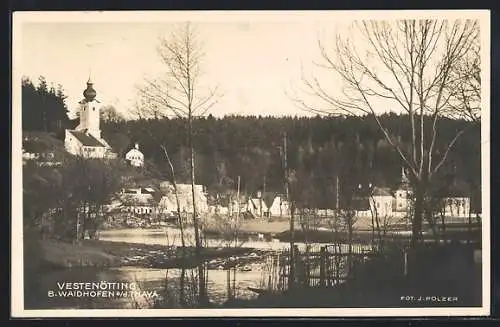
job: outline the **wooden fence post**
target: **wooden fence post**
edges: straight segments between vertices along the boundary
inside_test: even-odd
[[[325,269],[327,256],[326,255],[326,247],[324,246],[322,246],[320,250],[320,287],[325,287],[325,276],[326,274]]]

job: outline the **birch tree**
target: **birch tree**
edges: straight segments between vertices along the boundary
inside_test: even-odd
[[[165,69],[157,78],[145,80],[145,84],[140,90],[142,97],[148,101],[154,109],[152,113],[155,118],[173,117],[184,119],[187,123],[187,133],[190,156],[190,171],[193,208],[193,223],[195,236],[196,256],[200,262],[198,274],[199,290],[199,298],[201,303],[205,303],[207,299],[204,269],[201,260],[202,239],[200,231],[199,213],[197,209],[195,190],[195,160],[193,138],[194,134],[193,122],[196,118],[204,115],[211,107],[217,103],[218,97],[217,87],[213,88],[203,83],[202,78],[203,74],[202,70],[204,54],[199,32],[195,26],[188,22],[175,27],[170,35],[161,38],[157,50]]]
[[[412,245],[418,244],[422,239],[421,233],[425,198],[430,183],[446,162],[457,140],[475,123],[480,123],[480,93],[479,22],[469,20],[401,20],[397,21],[358,21],[352,25],[357,37],[351,39],[345,35],[337,35],[332,50],[322,41],[317,41],[323,62],[315,64],[336,76],[339,83],[337,92],[333,92],[316,76],[309,77],[303,76],[303,95],[292,97],[296,103],[307,110],[320,114],[350,116],[368,116],[375,120],[379,129],[387,141],[397,152],[409,176],[415,198],[415,206],[412,221]],[[405,128],[409,133],[409,140],[403,141],[381,121],[379,114],[389,109],[404,112],[408,118]],[[444,118],[465,120],[461,128],[444,144],[439,144],[440,121]],[[308,100],[304,95],[311,96]]]

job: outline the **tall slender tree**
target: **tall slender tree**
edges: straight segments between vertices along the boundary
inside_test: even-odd
[[[196,253],[199,262],[198,273],[199,299],[201,304],[205,304],[208,300],[206,288],[204,268],[201,252],[203,246],[200,228],[199,214],[196,202],[195,179],[195,165],[194,134],[193,122],[199,117],[204,115],[217,101],[217,88],[213,89],[202,84],[203,47],[198,30],[191,23],[187,22],[176,27],[170,35],[161,39],[158,51],[165,68],[163,74],[152,80],[146,80],[144,86],[140,88],[140,93],[154,109],[153,116],[158,118],[172,116],[184,119],[187,125],[187,141],[190,154],[190,169],[193,210],[193,222],[195,235]]]
[[[323,41],[318,42],[323,61],[320,66],[334,73],[342,84],[341,92],[332,92],[316,77],[303,77],[305,91],[314,97],[313,101],[302,96],[292,96],[293,100],[305,109],[323,114],[353,115],[373,117],[388,143],[395,149],[408,172],[415,198],[412,225],[412,245],[418,244],[422,237],[421,233],[424,208],[424,202],[429,185],[446,161],[457,141],[472,124],[463,124],[442,146],[437,142],[443,118],[456,118],[480,122],[480,96],[479,23],[471,20],[423,20],[376,21],[362,21],[354,23],[356,42],[345,35],[337,34],[334,51],[330,51]],[[380,104],[406,112],[408,120],[404,127],[409,133],[409,141],[395,137],[396,131],[385,125],[380,117]],[[317,98],[328,105],[318,106]]]

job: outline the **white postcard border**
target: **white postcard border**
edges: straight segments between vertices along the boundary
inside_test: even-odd
[[[105,11],[95,12],[13,12],[12,49],[12,189],[11,270],[11,316],[17,318],[68,317],[283,317],[288,316],[311,317],[384,317],[481,316],[490,315],[490,218],[490,45],[490,12],[486,10],[441,10],[391,11],[382,10],[378,11],[253,11],[223,12],[219,11],[201,12],[184,11],[152,12],[143,11],[133,12]],[[23,23],[36,22],[54,23],[59,22],[117,22],[202,21],[206,22],[213,21],[221,22],[245,19],[253,21],[316,20],[331,19],[334,14],[336,20],[375,19],[390,19],[425,18],[448,19],[469,17],[479,19],[481,24],[482,100],[481,132],[482,198],[482,253],[483,275],[483,306],[475,308],[461,308],[457,307],[441,308],[344,308],[309,309],[187,309],[109,310],[105,309],[79,310],[68,309],[48,310],[24,310],[23,301],[24,288],[23,279],[22,167],[21,81],[22,27]]]

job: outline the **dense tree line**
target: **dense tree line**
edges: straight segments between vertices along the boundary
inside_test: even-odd
[[[61,85],[55,87],[49,84],[43,76],[39,76],[37,85],[30,79],[26,77],[22,79],[22,125],[24,131],[42,131],[61,135],[70,122],[67,114],[68,110],[65,102],[66,96]]]
[[[395,188],[400,183],[402,163],[394,149],[386,141],[372,118],[360,117],[325,118],[321,117],[305,118],[287,117],[283,118],[230,116],[220,119],[210,116],[194,120],[194,145],[197,165],[196,180],[213,191],[236,188],[237,177],[241,176],[241,191],[254,194],[257,190],[284,193],[283,146],[285,132],[287,136],[287,158],[293,180],[292,187],[297,200],[315,202],[313,204],[330,208],[336,196],[336,180],[338,176],[341,202],[348,201],[359,184]],[[161,176],[166,177],[170,173],[157,143],[165,144],[172,155],[177,176],[180,182],[189,183],[189,156],[185,120],[179,119],[143,120],[117,120],[103,123],[103,134],[115,149],[122,155],[137,142],[149,162],[156,166]],[[471,124],[470,129],[456,144],[445,167],[436,180],[432,191],[441,194],[461,193],[466,196],[480,191],[480,126],[459,120],[441,119],[438,124],[441,136],[437,141],[437,151],[443,151],[458,129],[463,128],[464,124]],[[403,148],[410,138],[409,131],[404,128],[406,119],[405,115],[387,114],[381,118]]]
[[[241,189],[245,194],[260,191],[284,193],[283,146],[285,132],[287,136],[287,159],[293,180],[291,193],[298,203],[331,208],[337,197],[337,177],[340,201],[344,206],[352,197],[359,184],[395,188],[400,181],[402,163],[394,148],[389,145],[372,117],[288,117],[282,118],[247,116],[228,116],[221,119],[210,116],[193,120],[193,139],[196,161],[196,182],[207,186],[211,193],[221,193],[228,190],[236,190],[237,176],[241,177]],[[103,135],[122,158],[137,141],[148,160],[148,170],[156,172],[156,178],[167,179],[170,173],[158,144],[164,144],[172,156],[178,182],[190,183],[187,119],[126,120],[112,107],[107,107],[101,112]],[[450,140],[467,123],[472,127],[458,141],[450,154],[449,159],[433,185],[432,192],[443,194],[457,193],[474,197],[476,206],[480,201],[481,178],[480,159],[480,125],[444,118],[439,120],[440,137],[437,141],[438,152],[443,151]],[[45,79],[41,76],[37,86],[28,78],[23,79],[22,88],[23,130],[49,132],[62,137],[64,130],[74,124],[68,118],[62,87],[49,87]],[[387,113],[381,117],[385,125],[403,147],[410,142],[411,135],[405,124],[407,116]]]

